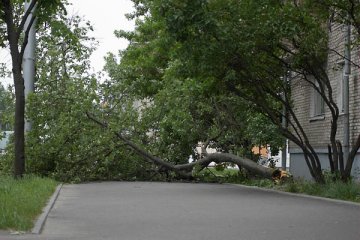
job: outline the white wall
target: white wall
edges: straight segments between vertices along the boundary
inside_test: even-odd
[[[1,131],[0,140],[0,150],[1,152],[4,148],[5,149],[7,143],[11,134],[13,134],[13,131],[3,131],[2,133]],[[3,133],[5,133],[5,137],[3,138],[1,138]]]

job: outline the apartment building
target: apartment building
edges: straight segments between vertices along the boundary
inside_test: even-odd
[[[330,143],[331,113],[327,107],[319,93],[315,91],[311,85],[300,79],[292,79],[292,98],[294,105],[295,112],[308,137],[310,142],[319,156],[323,169],[325,170],[330,168],[328,153],[328,144]],[[344,111],[344,93],[345,59],[347,29],[345,24],[333,23],[329,25],[329,48],[328,57],[326,65],[327,74],[330,80],[334,97],[340,112],[338,123],[337,138],[344,146],[344,122],[345,118]],[[351,46],[351,72],[349,76],[349,133],[350,151],[360,133],[360,84],[359,80],[360,74],[360,48]],[[295,144],[291,143],[289,147],[290,157],[290,170],[294,176],[298,176],[307,178],[311,178],[309,171],[306,165],[302,151]],[[352,175],[360,179],[360,152],[358,151],[355,161],[353,165]],[[355,34],[351,34],[353,39]]]

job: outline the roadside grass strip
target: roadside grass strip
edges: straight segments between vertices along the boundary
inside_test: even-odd
[[[301,179],[292,179],[289,181],[283,183],[277,184],[268,179],[252,177],[247,177],[242,174],[236,169],[225,169],[220,171],[214,168],[209,168],[204,170],[199,174],[203,181],[240,184],[248,186],[254,186],[262,188],[277,190],[293,193],[297,193],[321,197],[355,202],[360,203],[360,182],[355,180],[347,182],[343,182],[339,180],[334,181],[331,175],[326,175],[326,180],[325,184],[319,184],[312,181]]]
[[[34,221],[40,213],[57,186],[57,182],[51,179],[32,176],[26,176],[18,180],[13,179],[11,176],[0,176],[0,229],[15,231],[28,231],[33,227]]]

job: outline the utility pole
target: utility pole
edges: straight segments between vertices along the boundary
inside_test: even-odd
[[[25,101],[27,101],[28,95],[34,91],[35,66],[35,53],[36,35],[36,31],[35,24],[36,26],[36,21],[34,21],[32,25],[31,24],[30,29],[28,37],[28,42],[27,44],[24,52],[22,65],[23,67],[23,74],[25,90]],[[28,15],[24,28],[24,32],[29,26],[30,22],[34,15],[36,5],[35,5],[32,10],[30,14]],[[26,119],[25,124],[25,131],[30,131],[31,129],[31,121],[28,119]],[[25,1],[25,13],[29,8],[31,4],[31,0],[29,1]]]
[[[343,90],[344,122],[344,127],[343,148],[344,160],[347,161],[349,154],[349,147],[350,149],[349,142],[350,135],[349,116],[349,77],[351,73],[351,27],[349,23],[346,24],[345,37],[345,49],[344,58],[345,56],[344,65]]]

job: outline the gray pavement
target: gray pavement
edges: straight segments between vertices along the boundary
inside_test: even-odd
[[[337,240],[341,239],[352,240],[360,240],[360,205],[328,201],[320,199],[306,198],[233,185],[172,183],[128,182],[104,182],[87,184],[69,185],[64,185],[56,202],[48,218],[43,231],[41,235],[4,236],[0,234],[0,239],[79,240],[98,240],[102,239],[113,240],[220,240],[291,240]]]

